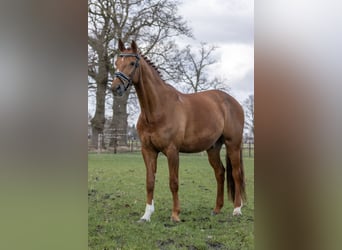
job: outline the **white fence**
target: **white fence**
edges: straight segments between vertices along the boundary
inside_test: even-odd
[[[89,150],[91,152],[95,152],[99,154],[104,153],[115,153],[113,154],[119,153],[136,152],[140,152],[141,148],[141,146],[140,141],[130,135],[124,134],[115,134],[117,135],[109,134],[99,134],[98,140],[97,147]],[[246,141],[243,145],[243,156],[246,157],[254,157],[254,142],[252,141]],[[127,143],[123,144],[124,143],[120,143],[122,137],[126,137],[127,139]],[[224,144],[223,147],[224,149]],[[90,148],[92,147],[87,147]]]

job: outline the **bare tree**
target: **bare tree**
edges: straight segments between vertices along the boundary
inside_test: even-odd
[[[152,53],[153,49],[169,39],[181,35],[191,36],[190,30],[187,26],[182,17],[177,14],[178,1],[162,0],[137,0],[133,1],[127,0],[88,0],[88,76],[95,82],[96,90],[96,108],[94,118],[92,119],[93,139],[93,143],[97,141],[98,134],[103,132],[105,119],[105,97],[108,92],[108,83],[109,79],[113,78],[115,71],[111,62],[111,58],[116,56],[119,52],[116,48],[119,37],[125,42],[132,40],[138,40],[139,44],[143,45],[141,49],[146,54]],[[113,112],[112,128],[121,133],[127,132],[127,105],[129,94],[129,90],[122,97],[114,99],[112,108]]]
[[[109,47],[109,43],[113,38],[110,32],[111,28],[110,14],[107,10],[109,9],[111,4],[110,1],[96,1],[88,0],[88,9],[89,13],[88,18],[88,76],[91,80],[91,84],[88,83],[88,87],[96,87],[96,107],[95,114],[91,121],[92,131],[92,145],[96,147],[97,146],[98,134],[103,132],[105,120],[105,98],[108,80],[108,75],[110,68],[110,58],[108,49]]]
[[[249,130],[250,134],[254,137],[254,95],[249,95],[247,99],[245,100],[243,104],[245,111],[245,128]]]
[[[179,53],[176,68],[179,79],[180,82],[184,83],[186,93],[187,92],[196,92],[211,89],[220,89],[225,91],[229,90],[228,86],[224,84],[224,80],[217,77],[210,77],[209,66],[214,65],[217,61],[213,57],[212,53],[217,47],[212,45],[208,45],[204,43],[200,43],[200,47],[197,51],[189,45]]]

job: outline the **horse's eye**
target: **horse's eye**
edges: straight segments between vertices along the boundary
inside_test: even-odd
[[[131,62],[130,65],[133,66],[135,65],[135,62]]]

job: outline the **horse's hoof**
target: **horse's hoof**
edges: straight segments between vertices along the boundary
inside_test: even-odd
[[[211,213],[212,216],[214,216],[218,214],[218,212],[215,212],[214,209]]]
[[[145,219],[142,218],[138,220],[137,223],[142,223],[140,224],[144,223],[149,222]]]
[[[180,219],[179,218],[171,217],[171,221],[175,223],[179,223],[180,221]]]
[[[238,216],[242,215],[241,208],[242,207],[239,207],[235,208],[233,212],[233,216]]]

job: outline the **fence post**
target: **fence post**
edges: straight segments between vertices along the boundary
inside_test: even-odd
[[[114,154],[117,154],[117,136],[115,136],[114,139]]]
[[[98,141],[97,154],[100,154],[101,152],[101,146],[102,142],[101,144],[102,140],[102,134],[98,134]]]
[[[248,147],[249,153],[249,157],[251,157],[251,142],[249,140]]]

